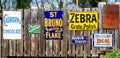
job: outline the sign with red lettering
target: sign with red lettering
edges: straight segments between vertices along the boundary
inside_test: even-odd
[[[93,41],[92,39],[93,43],[93,46],[96,47],[112,47],[113,45],[113,35],[111,34],[94,34],[93,37]]]
[[[119,5],[105,5],[104,7],[103,20],[103,28],[119,28]]]

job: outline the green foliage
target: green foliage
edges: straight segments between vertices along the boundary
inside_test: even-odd
[[[120,58],[120,49],[112,52],[107,53],[109,54],[104,55],[104,58]]]
[[[105,1],[103,0],[78,0],[78,3],[79,7],[83,8],[92,7],[97,7],[99,2]],[[76,0],[73,0],[73,3],[76,4]]]
[[[31,0],[17,0],[17,4],[16,8],[19,9],[26,8],[30,8],[30,6]]]

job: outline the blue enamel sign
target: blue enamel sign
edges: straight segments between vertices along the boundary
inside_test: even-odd
[[[62,14],[63,16],[63,11],[44,11],[44,39],[47,40],[59,40],[63,39],[63,21]]]
[[[72,43],[77,44],[85,44],[87,41],[87,36],[80,36],[82,37],[78,36],[72,36]]]

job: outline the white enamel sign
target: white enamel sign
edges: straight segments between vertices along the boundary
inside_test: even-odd
[[[19,11],[3,11],[3,39],[21,39],[21,33],[22,35],[21,26],[22,21],[21,18],[21,12]]]

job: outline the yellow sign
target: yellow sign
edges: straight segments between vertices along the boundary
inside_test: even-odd
[[[98,28],[98,13],[96,12],[69,12],[69,30],[97,30]]]

